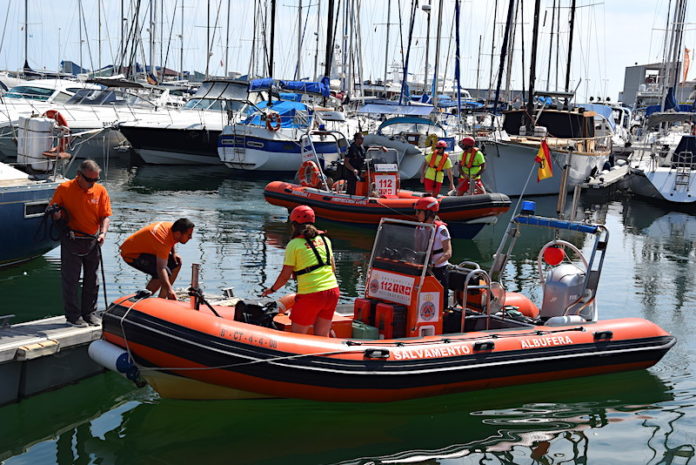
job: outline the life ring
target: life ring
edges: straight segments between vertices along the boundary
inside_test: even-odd
[[[321,186],[322,182],[321,176],[321,172],[319,168],[315,162],[311,160],[307,160],[303,162],[298,171],[297,176],[302,186],[307,187],[312,187],[317,188]]]
[[[427,136],[425,145],[426,147],[430,147],[434,149],[435,145],[438,141],[439,139],[437,135],[433,133],[432,133]]]
[[[279,113],[274,112],[266,114],[266,127],[268,131],[275,132],[279,130],[281,126],[281,118]]]
[[[58,137],[57,144],[48,151],[50,152],[63,152],[67,151],[70,142],[69,133],[70,133],[68,124],[65,118],[59,111],[51,109],[45,112],[40,116],[55,120],[59,127],[62,131],[63,135]]]

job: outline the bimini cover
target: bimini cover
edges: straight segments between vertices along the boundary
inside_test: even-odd
[[[258,103],[256,107],[262,110],[267,108],[273,112],[277,112],[280,116],[282,128],[307,128],[311,121],[311,112],[305,104],[297,102],[278,100],[269,104],[266,100]],[[265,125],[265,112],[256,111],[250,114],[242,124],[257,126]],[[253,111],[253,108],[247,111]]]
[[[402,125],[412,125],[412,130],[424,133],[427,131],[423,128],[419,128],[420,125],[436,127],[444,131],[444,128],[440,124],[425,118],[414,117],[408,116],[398,117],[391,118],[385,121],[378,127],[377,132],[379,134],[381,134],[383,129],[390,126],[399,124]]]
[[[615,132],[616,124],[612,116],[613,109],[606,105],[601,104],[589,103],[577,105],[582,107],[589,111],[593,111],[604,118],[609,124],[612,130]]]
[[[358,110],[358,113],[371,114],[386,114],[403,115],[424,116],[428,115],[434,111],[434,107],[430,105],[395,105],[370,103],[365,105]]]

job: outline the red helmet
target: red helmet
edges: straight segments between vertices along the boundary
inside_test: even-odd
[[[446,148],[447,146],[447,145],[446,141],[442,140],[439,140],[436,144],[436,148]]]
[[[427,210],[435,212],[439,212],[439,203],[436,198],[432,197],[422,197],[415,203],[414,208],[416,210]]]
[[[315,214],[312,208],[305,205],[301,205],[294,208],[290,214],[289,218],[291,222],[295,222],[299,224],[314,223],[315,221]]]
[[[472,147],[475,145],[475,141],[474,138],[470,137],[466,137],[461,140],[461,145],[465,147]]]

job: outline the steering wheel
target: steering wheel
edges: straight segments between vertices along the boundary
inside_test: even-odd
[[[584,271],[586,272],[589,266],[587,260],[579,249],[574,245],[564,240],[556,239],[545,244],[541,249],[537,258],[537,266],[539,274],[539,279],[541,284],[545,284],[545,279],[543,271],[543,262],[544,254],[548,248],[553,247],[561,248],[565,254],[565,249],[572,251],[575,255],[579,257],[584,266]]]

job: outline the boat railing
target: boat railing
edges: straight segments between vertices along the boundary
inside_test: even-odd
[[[673,156],[671,166],[676,169],[687,170],[692,170],[696,169],[696,159],[692,151],[684,151],[680,152],[675,152]]]

